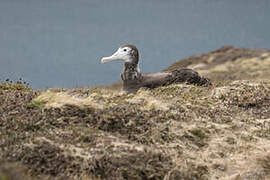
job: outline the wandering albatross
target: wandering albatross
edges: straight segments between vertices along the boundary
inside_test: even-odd
[[[136,92],[139,88],[143,87],[150,88],[154,88],[175,83],[181,83],[185,82],[189,84],[193,84],[197,85],[206,86],[211,85],[211,83],[208,79],[201,76],[195,71],[190,69],[185,68],[179,69],[169,72],[162,72],[150,74],[141,73],[138,65],[139,59],[139,53],[137,48],[133,45],[123,45],[112,55],[108,57],[104,57],[101,59],[101,63],[105,63],[107,62],[119,60],[124,62],[124,67],[122,72],[120,76],[123,81],[123,89],[129,93]]]

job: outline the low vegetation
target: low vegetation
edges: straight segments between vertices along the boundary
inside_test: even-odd
[[[213,86],[203,87],[184,84],[178,84],[152,89],[141,89],[135,94],[127,94],[119,89],[118,83],[111,86],[62,90],[58,89],[44,91],[32,90],[21,83],[4,82],[0,84],[0,180],[23,179],[139,179],[162,179],[166,180],[191,179],[270,179],[270,52],[266,50],[253,50],[225,47],[210,53],[192,57],[176,62],[165,71],[183,67],[188,67],[196,70],[213,81]]]

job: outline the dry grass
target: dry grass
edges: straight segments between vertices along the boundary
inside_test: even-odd
[[[266,70],[270,68],[269,55],[263,50],[249,50],[225,48],[200,56],[206,60],[194,62],[185,61],[181,63],[194,67],[209,77],[215,76],[214,85],[210,87],[201,87],[183,84],[178,84],[152,89],[141,89],[135,94],[128,94],[118,89],[118,85],[111,88],[100,87],[85,89],[38,91],[33,91],[20,85],[4,83],[0,85],[0,137],[0,155],[4,162],[0,169],[0,178],[16,179],[21,173],[27,177],[42,179],[163,179],[167,180],[178,179],[267,179],[270,175],[270,83],[269,79],[270,75]],[[245,79],[245,71],[252,73]],[[11,165],[17,167],[19,171],[12,170]],[[225,82],[218,79],[225,78]],[[238,71],[234,69],[237,64]],[[232,53],[238,54],[233,57]],[[222,70],[223,74],[216,69]],[[225,61],[222,55],[226,56]],[[223,66],[227,68],[217,68]]]

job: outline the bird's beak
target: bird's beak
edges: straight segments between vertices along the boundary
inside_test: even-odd
[[[104,63],[117,60],[120,60],[118,53],[119,52],[115,52],[112,56],[107,57],[103,57],[101,60],[101,63]]]

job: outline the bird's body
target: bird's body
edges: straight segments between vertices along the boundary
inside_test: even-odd
[[[124,66],[123,70],[121,74],[121,78],[123,81],[123,89],[129,93],[136,92],[139,88],[143,87],[150,88],[154,88],[175,83],[181,83],[186,82],[190,84],[201,85],[206,86],[211,85],[211,82],[206,78],[200,76],[197,72],[190,69],[180,69],[169,72],[162,72],[151,74],[141,74],[138,64],[139,60],[139,53],[137,48],[133,45],[124,45],[119,48],[112,56],[102,58],[101,61],[103,63],[116,60],[120,60],[124,61]]]

